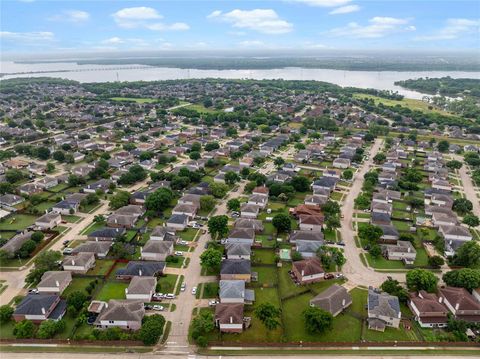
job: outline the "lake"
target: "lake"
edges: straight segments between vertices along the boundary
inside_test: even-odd
[[[422,71],[408,72],[386,71],[355,71],[301,68],[295,67],[272,69],[235,70],[207,70],[153,67],[142,65],[94,65],[90,64],[80,65],[74,62],[42,63],[34,63],[24,64],[2,61],[0,65],[0,72],[5,74],[2,79],[22,77],[55,77],[84,82],[142,81],[211,78],[238,79],[257,79],[312,80],[328,82],[343,86],[396,91],[408,98],[421,99],[424,95],[418,92],[405,89],[394,85],[396,81],[426,77],[440,77],[449,76],[453,78],[471,78],[480,79],[480,72],[442,71]]]

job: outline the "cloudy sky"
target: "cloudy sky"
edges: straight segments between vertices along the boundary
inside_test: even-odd
[[[480,49],[480,1],[418,0],[414,1],[392,0],[374,1],[346,0],[206,1],[201,0],[189,1],[87,1],[1,0],[0,50],[4,52],[36,52],[124,50],[267,49],[433,49],[441,50]]]

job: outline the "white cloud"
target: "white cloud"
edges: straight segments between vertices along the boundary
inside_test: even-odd
[[[90,19],[90,15],[88,12],[80,10],[66,10],[59,14],[54,15],[48,18],[48,20],[53,21],[59,21],[77,23],[85,22],[89,20]]]
[[[281,34],[290,32],[293,28],[293,24],[281,19],[273,9],[264,9],[242,10],[236,9],[227,13],[216,10],[206,17],[214,20],[215,19],[232,24],[233,28],[247,29],[267,34]]]
[[[114,45],[123,44],[125,41],[122,39],[118,37],[113,37],[102,41],[102,44],[110,44]]]
[[[329,14],[334,15],[340,14],[344,14],[356,12],[360,10],[360,6],[356,5],[347,5],[335,9],[329,12]]]
[[[333,7],[342,6],[351,2],[351,0],[291,0],[298,3],[303,3],[309,6],[320,7]]]
[[[311,42],[312,41],[309,41],[305,42],[303,47],[307,49],[324,49],[328,48],[328,46],[324,44]]]
[[[56,38],[55,37],[53,32],[18,32],[0,31],[0,38],[8,41],[12,41],[30,43],[52,41]]]
[[[415,40],[419,41],[442,40],[451,40],[456,39],[463,34],[467,33],[478,34],[480,30],[480,20],[476,20],[461,18],[452,18],[447,20],[445,26],[434,34],[416,37]]]
[[[164,18],[156,9],[149,7],[132,7],[130,8],[124,8],[112,14],[113,17],[118,26],[128,29],[143,28],[158,31],[182,31],[190,29],[189,25],[183,22],[179,22],[168,24],[157,21]]]
[[[415,31],[415,27],[407,24],[412,20],[408,18],[403,18],[383,17],[377,16],[369,19],[369,24],[365,25],[361,25],[355,22],[349,22],[346,26],[332,29],[328,33],[334,36],[358,38],[380,38],[393,33],[408,31]]]
[[[245,47],[256,47],[263,46],[266,44],[262,41],[258,40],[247,40],[239,42],[239,45]]]

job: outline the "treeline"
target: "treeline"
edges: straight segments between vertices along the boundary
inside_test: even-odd
[[[395,82],[395,85],[425,93],[453,97],[459,97],[468,96],[480,98],[480,79],[461,78],[455,79],[448,76],[447,77],[437,78],[423,78],[400,81]]]
[[[0,88],[0,93],[7,94],[16,92],[21,91],[27,87],[29,87],[33,84],[39,85],[43,84],[52,85],[58,85],[71,86],[80,85],[80,83],[76,81],[57,78],[43,77],[33,77],[31,78],[18,78],[2,80]]]

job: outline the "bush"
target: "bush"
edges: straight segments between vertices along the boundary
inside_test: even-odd
[[[38,329],[37,336],[38,338],[43,339],[48,339],[52,338],[58,333],[64,330],[66,325],[64,320],[55,321],[51,320],[46,320],[41,323]]]
[[[8,305],[2,305],[0,308],[0,321],[1,323],[5,323],[10,321],[14,312],[13,308]]]
[[[20,339],[33,338],[35,333],[35,326],[32,321],[28,320],[22,320],[15,325],[13,330],[13,334],[15,338]]]
[[[143,321],[142,326],[138,334],[140,339],[146,345],[152,345],[156,344],[163,333],[164,328],[165,324],[165,318],[161,315],[156,314],[144,317]]]

